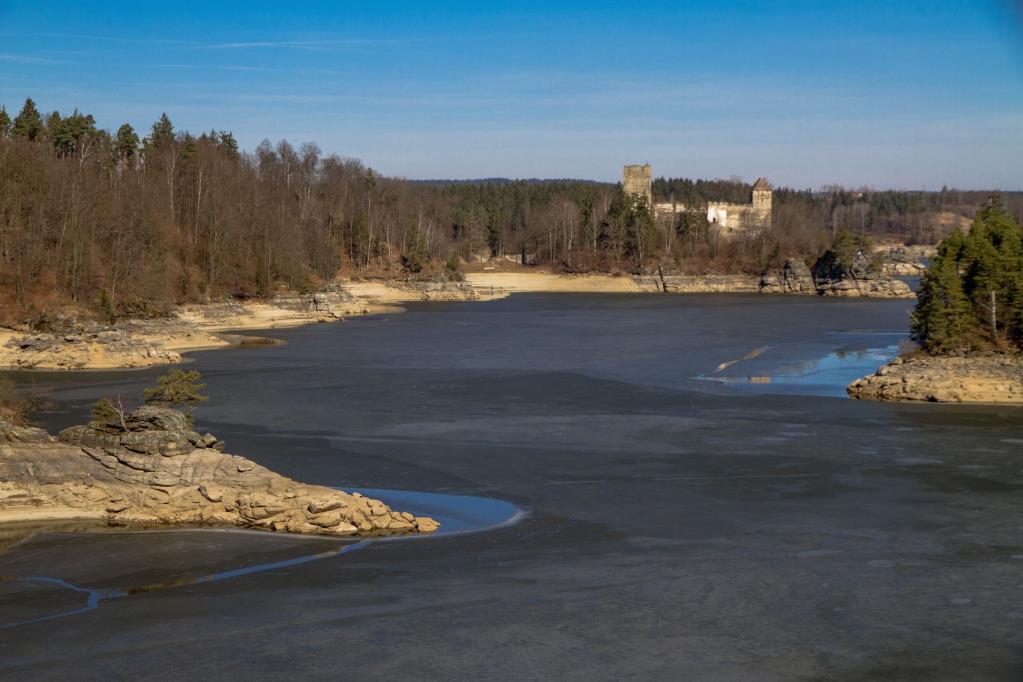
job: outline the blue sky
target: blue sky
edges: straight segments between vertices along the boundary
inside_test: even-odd
[[[324,151],[360,158],[383,173],[414,178],[541,177],[619,178],[622,163],[652,162],[655,174],[692,177],[767,176],[777,184],[814,188],[833,183],[916,189],[941,187],[1023,189],[1023,14],[1019,2],[1002,1],[716,2],[262,2],[77,3],[0,1],[0,102],[13,114],[30,95],[44,111],[82,109],[110,130],[127,121],[145,132],[164,110],[180,130],[229,129],[250,150],[263,138],[317,142]]]

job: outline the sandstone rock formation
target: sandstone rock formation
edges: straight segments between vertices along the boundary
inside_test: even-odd
[[[920,255],[903,246],[900,246],[889,249],[884,253],[885,257],[884,269],[887,274],[894,276],[920,276],[926,268],[925,264],[921,262]]]
[[[760,290],[765,293],[804,294],[808,295],[817,293],[816,287],[810,269],[803,260],[796,258],[791,258],[786,260],[781,271],[773,275],[765,273],[760,282]]]
[[[637,291],[643,291],[684,294],[701,293],[756,293],[758,289],[758,281],[755,277],[746,275],[688,275],[671,272],[665,272],[661,274],[642,274],[631,277],[637,286]]]
[[[426,281],[418,282],[412,281],[408,283],[408,287],[418,295],[423,301],[464,301],[479,300],[480,296],[469,283],[462,281],[449,281],[440,276],[432,281]]]
[[[116,366],[127,368],[143,367],[180,362],[181,358],[179,353],[164,348],[159,344],[143,338],[136,337],[121,329],[85,329],[66,334],[36,333],[11,336],[3,346],[2,357],[10,359],[3,365],[20,368],[80,369],[90,367]]]
[[[863,253],[857,254],[851,265],[843,265],[832,251],[828,251],[816,261],[813,268],[808,268],[804,262],[798,259],[788,259],[778,273],[765,273],[761,278],[760,291],[764,293],[809,294],[831,296],[886,298],[911,298],[915,295],[904,282],[891,277],[873,263],[869,255]]]
[[[211,435],[193,432],[184,413],[168,408],[144,405],[117,422],[95,422],[65,429],[56,440],[40,429],[13,426],[0,421],[0,521],[72,519],[103,519],[114,524],[130,523],[235,526],[285,532],[343,536],[432,532],[439,527],[434,520],[394,510],[374,499],[321,486],[302,484],[277,474],[245,458],[223,453],[224,444]]]
[[[853,259],[851,265],[843,264],[835,253],[829,250],[818,259],[811,270],[814,282],[818,293],[824,295],[874,297],[903,297],[910,298],[914,296],[907,284],[884,274],[883,268],[876,266],[869,254],[859,252]]]
[[[852,398],[888,401],[917,401],[967,403],[1023,403],[1023,357],[995,354],[955,356],[929,356],[921,354],[895,360],[879,369],[874,375],[859,379],[848,387],[847,391]]]

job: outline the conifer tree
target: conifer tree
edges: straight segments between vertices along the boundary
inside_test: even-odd
[[[153,125],[150,137],[150,142],[154,147],[159,148],[165,147],[171,145],[174,141],[174,131],[172,123],[166,113],[163,113],[156,123]]]
[[[116,137],[116,149],[118,158],[122,164],[130,163],[136,156],[139,144],[139,138],[130,124],[125,123],[118,129]]]
[[[26,98],[25,102],[21,111],[15,119],[11,127],[11,132],[12,136],[27,138],[29,140],[35,140],[38,135],[43,131],[43,123],[42,118],[34,102],[31,98]]]
[[[208,400],[207,396],[200,393],[205,384],[201,383],[201,374],[196,370],[189,370],[171,369],[156,379],[155,386],[144,389],[144,399],[147,404],[156,404],[170,407],[180,405],[191,405]]]
[[[913,317],[912,336],[929,352],[937,353],[970,349],[970,335],[976,325],[972,307],[963,290],[962,278],[959,272],[959,259],[963,250],[963,238],[961,233],[955,231],[940,247],[938,253],[922,277],[917,304]]]
[[[82,155],[90,142],[97,134],[94,118],[90,115],[83,115],[77,109],[69,116],[62,119],[58,112],[53,112],[48,119],[47,130],[50,141],[58,155],[67,157],[71,156]]]
[[[1006,212],[997,198],[992,197],[977,214],[967,237],[957,230],[941,243],[937,255],[922,278],[913,325],[913,336],[929,352],[943,352],[981,347],[1023,348],[1023,232],[1013,218]]]
[[[9,134],[11,123],[9,115],[4,107],[0,105],[0,141],[6,140]]]

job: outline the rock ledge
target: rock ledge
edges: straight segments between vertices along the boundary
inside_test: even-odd
[[[879,369],[874,375],[857,380],[846,389],[852,398],[888,401],[918,401],[956,403],[1023,403],[1023,358],[1018,356],[995,354],[956,356],[929,356],[921,354],[897,359]]]
[[[214,436],[193,431],[185,414],[166,407],[143,406],[126,416],[124,423],[96,422],[63,430],[57,440],[41,429],[0,423],[0,522],[80,518],[105,520],[113,524],[137,523],[204,526],[233,526],[296,533],[342,536],[426,533],[439,528],[434,520],[391,509],[379,500],[315,485],[306,485],[277,474],[245,458],[223,453],[224,444]]]

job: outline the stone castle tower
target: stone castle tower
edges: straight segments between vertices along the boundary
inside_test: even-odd
[[[772,209],[773,191],[771,186],[764,177],[760,177],[754,184],[752,190],[752,205],[754,215],[759,222],[769,225],[772,214]]]
[[[643,165],[625,165],[623,169],[623,190],[626,195],[645,198],[648,207],[653,208],[652,183],[652,168],[650,164]]]

